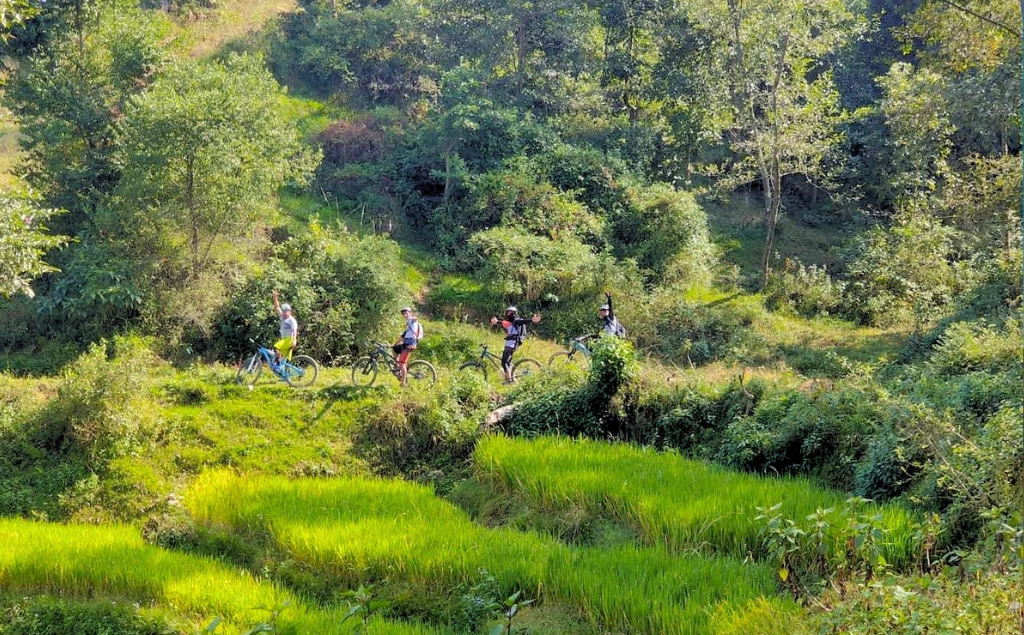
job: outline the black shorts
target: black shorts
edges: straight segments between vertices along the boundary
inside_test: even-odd
[[[506,369],[511,365],[512,357],[517,347],[514,346],[505,346],[501,359],[502,367]]]

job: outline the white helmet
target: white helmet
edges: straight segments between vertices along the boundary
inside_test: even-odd
[[[282,312],[291,312],[292,308],[290,304],[286,303],[280,305],[282,306],[280,307]]]
[[[514,306],[508,306],[505,311],[507,313],[517,313],[518,311],[516,307]]]

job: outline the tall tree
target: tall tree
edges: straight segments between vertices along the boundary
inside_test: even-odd
[[[775,247],[775,233],[782,211],[782,187],[785,179],[795,176],[812,180],[824,175],[825,158],[841,138],[837,126],[841,119],[838,96],[827,66],[828,56],[847,44],[863,29],[863,24],[841,0],[726,0],[724,8],[720,7],[716,17],[729,34],[728,81],[732,114],[730,129],[731,146],[738,159],[729,167],[728,187],[758,181],[764,194],[764,223],[766,231],[762,262],[763,277],[767,277]]]
[[[282,116],[283,91],[257,57],[232,55],[226,62],[177,61],[147,92],[130,101],[120,128],[122,180],[118,189],[119,207],[132,219],[144,224],[162,224],[182,238],[189,251],[191,275],[196,277],[210,261],[213,248],[221,238],[233,239],[245,234],[254,222],[269,212],[274,194],[289,178],[303,175],[313,167],[311,154],[301,151],[297,129]]]
[[[113,9],[105,14],[104,19],[83,35],[68,34],[43,47],[18,67],[4,93],[4,103],[14,114],[20,124],[21,142],[27,154],[19,168],[49,204],[70,211],[63,223],[71,233],[77,231],[85,219],[116,186],[118,171],[112,160],[114,145],[114,124],[123,111],[127,99],[145,88],[152,80],[166,56],[157,43],[166,26],[137,10]]]

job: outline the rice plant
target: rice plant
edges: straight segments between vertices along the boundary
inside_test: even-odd
[[[677,552],[695,549],[744,557],[761,551],[760,523],[755,520],[759,508],[768,509],[781,502],[781,514],[800,521],[820,510],[832,508],[828,516],[836,527],[846,495],[819,487],[807,479],[762,477],[728,470],[719,466],[625,444],[551,437],[528,440],[494,436],[483,439],[474,451],[477,476],[504,491],[524,495],[540,506],[558,510],[583,507],[597,514],[607,514],[634,526],[645,540]],[[913,549],[913,518],[907,511],[897,506],[870,507],[879,514],[887,535],[881,550],[889,564],[909,562]]]
[[[344,613],[342,609],[321,611],[304,606],[290,593],[207,558],[172,552],[144,543],[136,530],[123,526],[83,526],[51,524],[17,519],[0,519],[0,590],[28,594],[50,594],[72,598],[91,599],[99,597],[162,607],[184,618],[196,632],[216,617],[223,617],[221,633],[237,633],[246,626],[264,620],[267,615],[266,607],[289,606],[276,620],[282,631],[309,634],[339,635],[351,632],[353,624],[342,624]],[[427,635],[438,631],[424,626],[376,620],[373,632],[382,635]]]
[[[764,621],[776,624],[775,632],[788,632],[797,611],[795,603],[772,599],[775,589],[770,569],[728,557],[707,557],[696,554],[672,555],[663,548],[631,547],[607,550],[573,548],[540,533],[486,528],[473,523],[463,511],[436,497],[430,488],[403,482],[374,479],[289,480],[277,477],[240,477],[224,471],[203,474],[188,490],[185,502],[194,518],[201,523],[243,533],[268,534],[288,556],[349,587],[386,580],[430,590],[439,598],[461,586],[472,586],[484,568],[508,595],[522,590],[524,599],[553,599],[575,607],[600,626],[641,633],[700,634],[729,631],[737,616],[753,610],[775,614]]]

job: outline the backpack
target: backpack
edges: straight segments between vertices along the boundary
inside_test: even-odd
[[[615,336],[624,339],[628,336],[626,330],[616,318],[615,323]]]
[[[505,327],[505,341],[514,341],[516,346],[516,347],[520,346],[527,335],[526,327],[525,323],[514,327],[514,331],[509,330],[510,327]]]

